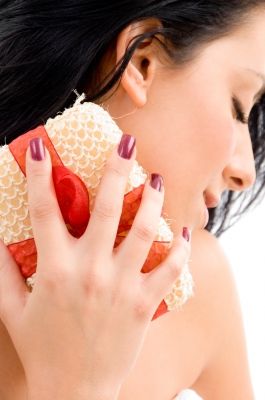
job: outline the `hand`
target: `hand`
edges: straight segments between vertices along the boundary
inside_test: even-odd
[[[57,201],[52,179],[52,168],[50,156],[46,148],[46,159],[39,161],[33,161],[28,148],[26,156],[26,165],[30,216],[38,254],[37,272],[33,293],[29,292],[15,262],[4,244],[0,241],[0,316],[8,331],[23,365],[30,392],[34,393],[39,400],[47,397],[77,399],[92,393],[106,392],[111,388],[117,391],[134,366],[143,344],[152,317],[161,301],[170,290],[190,256],[190,244],[181,236],[176,238],[168,256],[161,265],[149,273],[143,274],[141,270],[156,234],[164,197],[164,189],[156,190],[146,183],[141,204],[129,234],[119,247],[113,249],[121,212],[127,180],[136,155],[136,148],[130,160],[120,157],[116,147],[106,165],[105,173],[101,181],[87,230],[81,238],[77,239],[70,235],[63,220]],[[74,390],[72,398],[69,387]]]

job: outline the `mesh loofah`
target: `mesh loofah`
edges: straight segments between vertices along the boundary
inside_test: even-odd
[[[53,119],[49,119],[45,126],[41,126],[19,137],[8,146],[0,147],[0,197],[1,201],[0,212],[0,236],[8,246],[16,261],[29,287],[33,288],[37,262],[35,245],[29,215],[27,197],[27,185],[25,175],[25,152],[31,138],[41,136],[51,155],[53,167],[53,175],[57,196],[66,225],[74,236],[80,237],[85,230],[89,219],[89,210],[92,211],[98,186],[104,172],[104,167],[109,156],[121,138],[122,132],[107,112],[101,107],[92,103],[80,104],[84,96],[80,96],[72,108],[66,110]],[[135,161],[127,183],[122,214],[115,245],[118,246],[126,236],[140,205],[143,188],[148,175],[146,171]],[[183,305],[193,294],[193,281],[187,264],[172,290],[159,306],[154,318],[168,311],[173,310]],[[165,258],[172,243],[173,234],[162,213],[155,240],[141,272],[147,272],[156,267]],[[80,192],[69,206],[59,202],[59,198],[64,198],[64,193],[60,193],[60,174],[65,171],[70,174],[67,178],[73,189]],[[75,224],[78,214],[74,209],[78,209],[77,197],[83,201],[83,206],[88,201],[88,215],[84,218],[83,225]]]
[[[33,237],[29,215],[27,197],[27,184],[26,179],[11,153],[8,146],[6,145],[0,148],[0,226],[0,236],[6,245],[26,240]]]
[[[114,147],[121,139],[122,133],[110,116],[103,108],[93,103],[80,104],[82,97],[80,97],[75,104],[73,108],[65,110],[64,114],[48,120],[45,126],[47,132],[52,142],[64,165],[75,173],[89,186],[91,204],[91,210],[93,207],[96,190],[102,176],[104,166]],[[135,162],[127,184],[126,193],[139,186],[145,183],[147,176],[142,167]]]

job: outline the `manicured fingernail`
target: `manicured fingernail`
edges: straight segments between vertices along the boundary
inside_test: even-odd
[[[161,192],[164,185],[162,176],[158,174],[154,173],[152,175],[151,173],[151,178],[150,183],[151,187],[155,189],[156,190]]]
[[[42,138],[35,138],[30,141],[30,148],[32,159],[35,161],[41,161],[45,159],[45,147],[44,147]]]
[[[123,134],[118,148],[118,152],[119,156],[125,159],[131,159],[136,142],[136,138],[130,135],[124,134]]]
[[[186,227],[185,228],[184,226],[182,235],[184,239],[188,242],[190,241],[190,235],[191,237],[189,229]]]

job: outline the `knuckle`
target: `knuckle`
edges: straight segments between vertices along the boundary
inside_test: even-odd
[[[88,276],[84,277],[84,279],[82,279],[82,284],[83,290],[86,296],[90,296],[92,295],[96,297],[100,297],[101,298],[109,292],[110,288],[109,279],[105,276],[101,276],[97,273],[93,272],[90,272]]]
[[[119,208],[118,205],[116,205],[112,203],[108,200],[101,199],[97,199],[95,205],[93,212],[98,218],[102,220],[113,219],[116,215]]]
[[[42,200],[36,200],[32,206],[30,208],[30,212],[31,218],[33,218],[36,220],[44,220],[48,217],[55,216],[56,212],[54,208],[54,206],[50,201],[41,199]]]
[[[135,236],[143,241],[148,243],[152,241],[154,239],[155,235],[155,231],[152,225],[136,225],[132,227],[132,231]]]
[[[48,171],[44,170],[43,165],[38,163],[35,163],[31,165],[31,179],[38,180],[38,181],[41,180],[48,181],[47,172]]]
[[[50,171],[49,171],[41,165],[37,163],[33,163],[35,164],[31,165],[31,169],[30,174],[27,175],[28,184],[32,187],[39,187],[44,189],[45,190],[44,188],[50,187],[51,180]]]
[[[105,170],[107,174],[108,174],[116,180],[118,179],[119,180],[123,181],[127,180],[127,173],[123,169],[111,162],[108,162],[107,161]]]
[[[34,179],[36,175],[40,176],[44,176],[45,174],[45,172],[44,172],[46,168],[43,165],[43,163],[40,163],[30,162],[30,164],[29,166],[28,164],[28,172],[30,175],[30,179]],[[29,167],[30,166],[30,168]]]
[[[158,208],[161,209],[163,203],[163,199],[161,198],[161,194],[159,191],[155,190],[154,192],[154,190],[151,192],[145,193],[144,198],[148,203],[148,207],[152,207],[154,210]]]
[[[152,308],[147,299],[143,299],[143,297],[140,301],[138,300],[135,304],[133,308],[133,312],[136,319],[139,320],[145,320],[149,318],[150,316],[151,310]]]
[[[40,277],[41,281],[41,285],[50,293],[54,293],[55,292],[60,288],[64,287],[65,286],[71,281],[71,276],[70,278],[69,274],[66,269],[61,268],[57,265],[52,268],[49,268],[50,273],[42,273]]]
[[[167,265],[170,277],[172,278],[172,280],[176,279],[178,277],[182,270],[182,266],[176,259],[172,258],[168,260]]]

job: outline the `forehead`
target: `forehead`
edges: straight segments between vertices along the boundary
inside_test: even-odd
[[[250,14],[246,22],[230,36],[231,44],[236,52],[235,54],[238,58],[238,61],[247,61],[250,69],[258,70],[260,73],[265,75],[265,7],[259,9],[259,12],[254,12]]]
[[[245,69],[257,71],[259,73],[265,75],[265,6],[257,12],[252,12],[247,18],[245,22],[240,25],[240,27],[225,36],[210,43],[206,46],[198,60],[207,62],[209,68],[216,66],[225,69],[230,67],[243,70]]]

